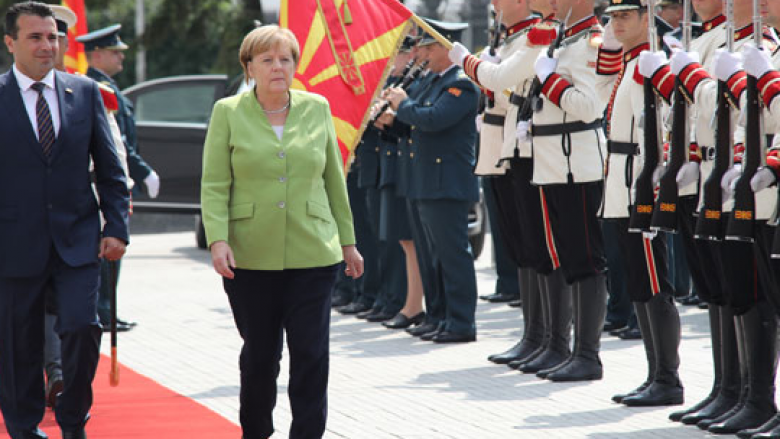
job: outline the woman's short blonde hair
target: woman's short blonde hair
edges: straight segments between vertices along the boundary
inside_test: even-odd
[[[239,55],[239,59],[243,69],[246,81],[249,81],[248,64],[252,59],[256,55],[278,47],[287,47],[291,51],[294,63],[297,67],[300,56],[300,49],[299,44],[295,36],[289,29],[281,28],[276,25],[264,25],[253,30],[246,35],[240,47]]]

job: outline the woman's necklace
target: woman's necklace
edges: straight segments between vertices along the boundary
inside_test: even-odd
[[[288,97],[288,100],[284,106],[278,109],[274,110],[266,110],[264,107],[263,110],[266,114],[279,114],[285,112],[290,106],[290,100]]]

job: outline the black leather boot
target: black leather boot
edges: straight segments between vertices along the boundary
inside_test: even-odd
[[[698,412],[710,404],[720,392],[722,376],[721,343],[721,327],[720,322],[721,306],[711,303],[708,310],[712,349],[714,378],[713,385],[709,394],[701,401],[689,408],[671,413],[669,419],[678,423],[684,416]]]
[[[764,433],[769,434],[776,428],[780,427],[780,414],[774,416],[768,421],[757,428],[741,430],[737,432],[737,436],[742,439],[750,439],[758,437],[760,438],[766,436],[757,436]],[[778,430],[778,434],[780,434],[780,430]]]
[[[524,304],[522,308],[524,329],[522,340],[508,350],[499,354],[489,355],[488,360],[497,364],[507,364],[512,361],[522,360],[528,357],[542,345],[545,333],[541,307],[541,296],[537,276],[534,270],[529,268],[520,268],[518,271],[521,297]]]
[[[653,406],[676,405],[682,404],[684,400],[684,392],[678,373],[680,361],[678,352],[681,336],[679,315],[671,295],[657,294],[644,304],[649,318],[657,365],[656,372],[651,384],[638,394],[624,398],[621,402],[628,406]]]
[[[721,387],[719,393],[710,404],[698,411],[684,416],[681,420],[686,425],[696,425],[704,420],[708,422],[723,415],[731,410],[738,403],[742,388],[742,372],[746,373],[746,369],[741,368],[741,355],[736,332],[736,322],[733,315],[733,309],[729,306],[720,306],[721,376]]]
[[[707,430],[716,434],[732,434],[745,429],[755,428],[762,425],[774,416],[778,412],[774,401],[775,389],[775,374],[777,363],[777,323],[774,311],[765,306],[753,306],[748,312],[737,317],[740,321],[744,335],[747,356],[748,376],[748,390],[745,402],[741,409],[728,419],[722,422],[711,425]]]
[[[542,341],[539,347],[527,356],[521,359],[510,361],[507,365],[513,369],[517,369],[524,364],[534,359],[546,350],[550,342],[552,336],[551,331],[551,313],[549,296],[546,285],[546,276],[537,273],[537,283],[539,290],[539,302],[544,329],[544,333]]]
[[[547,303],[550,311],[550,338],[544,350],[531,360],[520,365],[517,369],[525,373],[535,373],[541,370],[551,368],[565,361],[570,355],[570,343],[572,319],[572,292],[570,287],[566,284],[561,270],[557,270],[544,278],[544,285]]]
[[[646,303],[640,302],[634,302],[635,315],[641,332],[648,366],[648,372],[646,380],[637,388],[627,393],[614,395],[611,400],[620,404],[624,398],[638,394],[651,384],[656,372],[656,362],[653,338]]]
[[[780,439],[780,414],[772,418],[770,422],[774,421],[776,425],[767,431],[763,431],[759,433],[753,435],[753,439]],[[765,426],[769,424],[768,422]]]
[[[603,377],[603,368],[599,356],[601,332],[606,311],[607,292],[606,287],[606,279],[603,274],[579,281],[572,286],[575,297],[575,310],[577,317],[575,329],[575,350],[569,363],[555,371],[548,374],[546,378],[555,382],[598,380]]]

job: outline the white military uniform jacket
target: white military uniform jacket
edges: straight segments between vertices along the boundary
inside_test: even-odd
[[[561,45],[553,54],[558,60],[556,71],[545,80],[542,89],[542,108],[533,114],[531,133],[534,168],[532,183],[540,185],[593,182],[603,180],[606,141],[600,122],[607,102],[597,93],[596,80],[597,50],[602,30],[596,17],[591,16],[566,29]]]
[[[497,52],[501,59],[499,64],[482,61],[471,55],[464,60],[464,72],[478,85],[493,92],[497,103],[500,99],[506,102],[508,106],[505,116],[502,138],[501,148],[498,159],[515,157],[516,150],[519,157],[531,158],[530,142],[518,143],[516,135],[517,115],[519,107],[510,102],[506,92],[511,92],[516,96],[522,97],[526,96],[535,76],[533,62],[544,47],[528,47],[527,34],[530,29],[542,21],[540,17],[532,16],[507,29],[507,35],[503,44]],[[480,166],[478,161],[477,169],[479,172]],[[486,126],[483,122],[483,133]]]
[[[603,201],[601,216],[605,218],[629,218],[634,197],[632,189],[636,179],[643,167],[645,154],[642,129],[640,123],[644,110],[644,98],[643,79],[638,72],[638,58],[641,51],[649,49],[649,45],[645,43],[626,52],[599,50],[599,66],[597,80],[597,86],[602,97],[606,95],[609,100],[607,109],[608,131],[608,149]],[[617,69],[617,74],[613,73],[615,55],[622,69]],[[661,156],[662,144],[658,143],[660,147],[651,153]],[[606,64],[606,68],[601,67]]]

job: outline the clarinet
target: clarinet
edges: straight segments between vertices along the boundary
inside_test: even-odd
[[[399,87],[405,90],[416,80],[427,67],[429,61],[427,60],[420,64],[413,67],[402,79],[395,87]],[[381,108],[371,120],[369,125],[373,125],[378,119],[390,106],[390,102],[385,101]]]
[[[726,82],[719,81],[717,85],[718,97],[717,101],[715,149],[715,160],[713,170],[703,185],[702,196],[702,207],[696,225],[695,238],[705,240],[718,241],[723,238],[725,226],[722,220],[722,206],[723,202],[722,195],[721,180],[732,164],[732,151],[731,104],[728,98],[728,87]],[[726,15],[727,19],[725,24],[727,36],[726,45],[728,52],[733,52],[734,33],[733,18],[733,0],[728,0],[726,4]]]

